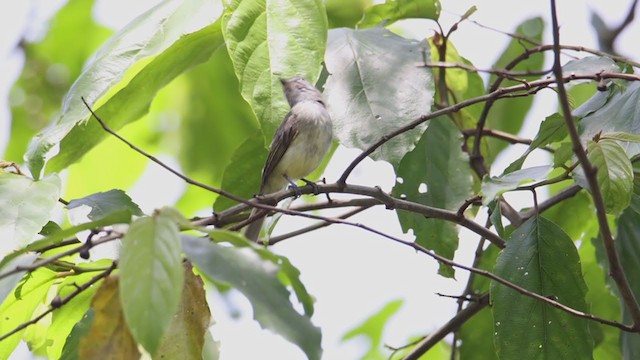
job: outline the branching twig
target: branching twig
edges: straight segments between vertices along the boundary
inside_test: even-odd
[[[553,70],[557,83],[557,87],[561,109],[571,139],[573,143],[573,149],[584,171],[585,177],[589,185],[594,203],[601,234],[609,263],[610,273],[633,320],[633,330],[640,330],[640,307],[621,266],[610,228],[607,220],[604,200],[597,181],[597,170],[590,161],[583,146],[574,121],[566,92],[560,59],[560,38],[556,6],[555,0],[551,0],[551,12],[554,52],[554,59]]]

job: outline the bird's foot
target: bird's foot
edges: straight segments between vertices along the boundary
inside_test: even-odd
[[[300,179],[306,183],[304,184],[311,186],[313,189],[314,196],[319,194],[319,190],[318,185],[314,182],[303,178]],[[324,178],[322,181],[324,182]]]

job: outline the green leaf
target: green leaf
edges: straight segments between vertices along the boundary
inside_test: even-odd
[[[597,231],[598,227],[595,215],[595,209],[589,196],[586,191],[579,191],[576,195],[557,204],[542,213],[544,217],[563,229],[563,230],[571,239],[575,241],[579,240],[588,241],[592,235],[597,237]],[[591,234],[589,230],[595,229],[596,234]]]
[[[222,182],[222,188],[238,196],[245,198],[250,198],[258,192],[261,180],[257,169],[262,169],[265,163],[267,156],[267,151],[264,147],[264,137],[257,131],[254,135],[246,139],[242,145],[237,149],[231,158],[230,166],[226,167]],[[223,196],[218,196],[213,206],[214,211],[221,211],[237,204],[237,202],[228,198]],[[255,174],[255,176],[247,176],[247,174]]]
[[[357,24],[362,18],[367,7],[371,5],[372,0],[324,0],[328,20],[329,28],[335,28],[344,27],[355,28]]]
[[[625,142],[630,142],[639,143],[640,141],[640,134],[634,134],[622,132],[609,132],[601,135],[600,134],[600,139],[610,139]]]
[[[21,283],[19,289],[15,291],[8,297],[4,301],[0,307],[0,334],[4,335],[13,330],[23,323],[31,319],[37,307],[43,304],[50,288],[54,283],[57,278],[55,273],[45,268],[41,268],[27,275]],[[0,342],[0,360],[7,360],[20,341],[25,330],[23,329]]]
[[[120,212],[127,209],[131,215],[142,216],[143,214],[138,205],[134,203],[128,195],[124,191],[117,189],[113,189],[106,192],[102,192],[90,195],[83,198],[70,200],[68,205],[66,206],[70,213],[75,209],[86,207],[90,208],[90,212],[86,215],[90,220],[94,221],[105,218],[107,216],[115,212]]]
[[[631,208],[627,208],[617,220],[618,235],[615,240],[615,244],[620,259],[620,263],[634,294],[636,299],[640,298],[640,271],[640,244],[638,240],[640,237],[640,214],[636,212]],[[638,358],[640,355],[640,335],[636,333],[631,333],[623,332],[620,336],[620,344],[622,355],[622,359],[629,360]],[[632,320],[626,306],[622,305],[622,322],[631,324]],[[639,197],[634,194],[634,202],[640,201]]]
[[[587,155],[592,164],[597,170],[597,181],[605,203],[607,213],[618,213],[629,206],[633,189],[633,167],[623,148],[619,144],[613,140],[603,140],[598,142],[589,142],[587,146]],[[576,183],[584,188],[589,189],[588,183],[581,168],[576,171],[574,176]]]
[[[95,317],[93,309],[89,309],[82,318],[82,319],[75,324],[64,345],[62,352],[60,356],[60,360],[80,360],[79,353],[80,339],[88,335]]]
[[[237,75],[240,81],[242,95],[251,106],[261,125],[265,138],[272,139],[276,129],[283,120],[289,109],[284,97],[279,79],[299,75],[314,83],[320,74],[327,37],[327,17],[321,0],[279,1],[253,0],[232,0],[222,17],[222,28],[225,41]]]
[[[426,44],[413,40],[406,39],[381,28],[363,30],[343,29],[330,30],[326,59],[327,70],[331,73],[325,85],[325,95],[334,125],[335,135],[342,145],[353,148],[366,149],[386,135],[428,113],[433,103],[433,77],[430,70],[416,66],[424,61],[423,56],[429,57],[429,49]],[[374,159],[388,161],[396,168],[404,155],[413,149],[427,126],[425,122],[412,130],[392,139],[378,149],[371,155]]]
[[[492,282],[491,288],[492,308],[495,324],[495,341],[498,354],[501,359],[592,359],[593,344],[588,329],[588,322],[529,297],[524,296],[496,282]],[[571,240],[558,226],[543,218],[533,217],[513,232],[505,248],[499,256],[494,273],[508,281],[546,297],[552,297],[561,303],[585,313],[588,309],[585,299],[587,288],[582,276],[579,257],[575,246]]]
[[[604,134],[618,132],[640,135],[640,114],[637,110],[637,105],[640,101],[640,82],[631,82],[626,88],[622,89],[616,86],[611,86],[608,92],[598,92],[593,98],[575,111],[575,112],[583,117],[579,124],[580,128],[580,136],[584,141],[593,139],[595,135],[600,133]],[[627,153],[628,157],[632,157],[640,153],[640,144],[635,142],[626,142],[621,145]]]
[[[460,145],[460,133],[456,126],[447,118],[438,118],[433,120],[416,146],[414,150],[404,156],[398,168],[397,175],[402,181],[398,180],[392,191],[395,197],[405,195],[408,200],[435,207],[450,210],[457,210],[472,194],[472,175],[467,155],[462,152]],[[458,245],[458,237],[455,224],[436,219],[427,219],[421,215],[398,210],[397,214],[403,230],[406,234],[412,228],[417,243],[447,258],[452,258]],[[445,276],[453,278],[454,273],[452,268],[440,265],[440,273]]]
[[[165,50],[135,75],[127,85],[99,107],[94,106],[94,110],[112,130],[117,130],[141,117],[148,112],[150,104],[160,89],[193,66],[206,61],[217,48],[223,44],[219,21],[202,29],[183,36]],[[48,166],[47,171],[58,171],[77,161],[87,152],[110,135],[104,131],[95,119],[89,119],[86,108],[80,100],[80,96],[84,96],[90,104],[96,104],[97,99],[80,93],[75,94],[71,91],[67,97],[74,103],[76,99],[70,96],[76,96],[78,101],[85,110],[78,110],[77,125],[64,131],[64,138],[60,138],[60,153],[52,158]],[[53,129],[62,128],[73,125],[63,121]],[[76,118],[69,116],[69,121]]]
[[[160,213],[150,217],[141,218],[132,223],[130,228],[123,238],[119,265],[120,273],[120,297],[125,318],[133,337],[148,351],[153,355],[157,351],[161,339],[170,323],[179,303],[183,284],[183,272],[181,264],[179,232],[177,226],[169,216]]]
[[[553,156],[553,167],[560,167],[564,165],[572,158],[573,154],[573,142],[569,141],[560,144],[560,145],[556,150]]]
[[[213,280],[226,283],[234,287],[247,297],[252,305],[255,319],[265,328],[269,329],[281,335],[302,349],[310,360],[320,359],[322,351],[320,329],[314,326],[309,318],[298,313],[293,307],[289,300],[289,293],[278,279],[279,268],[272,263],[253,256],[249,253],[233,247],[223,247],[206,239],[189,236],[182,236],[183,249],[187,256],[197,267],[199,271]]]
[[[482,186],[483,202],[485,205],[503,193],[515,189],[524,184],[528,185],[532,185],[547,178],[553,167],[544,165],[546,166],[538,166],[516,171],[496,177],[486,177],[483,179]]]
[[[607,57],[588,56],[583,58],[567,62],[562,68],[563,74],[580,76],[581,75],[592,75],[604,72],[614,73],[621,72],[620,67],[611,59]]]
[[[501,206],[499,201],[494,200],[489,204],[490,212],[490,219],[491,223],[494,227],[499,236],[505,238],[505,230],[503,225],[502,220]]]
[[[211,19],[207,12],[210,8],[210,4],[203,0],[184,2],[173,0],[167,0],[151,9],[136,19],[106,42],[91,58],[64,98],[60,115],[55,122],[32,140],[27,151],[26,159],[33,176],[38,178],[51,149],[62,141],[55,165],[52,165],[49,171],[59,171],[78,159],[100,139],[107,135],[102,131],[97,131],[97,124],[90,126],[80,126],[87,123],[89,112],[81,100],[83,96],[92,104],[100,99],[115,85],[121,80],[126,72],[140,60],[163,52],[171,54],[160,62],[161,69],[156,69],[151,76],[144,76],[144,85],[137,82],[137,88],[131,87],[132,83],[120,92],[119,100],[112,101],[112,112],[104,110],[100,114],[106,119],[121,118],[112,120],[127,123],[135,112],[134,119],[138,118],[151,100],[151,96],[162,86],[181,73],[194,61],[204,61],[197,54],[205,51],[207,42],[198,44],[198,52],[190,51],[183,46],[193,41],[185,40],[183,35],[192,33],[210,23]],[[158,63],[156,58],[149,65]],[[142,74],[137,74],[138,82]],[[169,47],[176,42],[176,46]]]
[[[396,314],[404,302],[402,299],[397,299],[389,302],[363,322],[350,330],[341,338],[342,342],[359,337],[363,337],[367,339],[369,343],[369,347],[368,352],[360,359],[371,359],[386,358],[384,353],[382,352],[383,338],[383,333],[386,326],[391,317]]]
[[[504,131],[513,134],[517,134],[522,127],[526,115],[531,107],[533,100],[531,96],[515,98],[495,102],[489,115],[487,121],[487,128]],[[516,38],[513,38],[505,50],[500,56],[492,68],[497,69],[504,69],[508,63],[518,56],[522,54],[525,48],[530,48],[536,46]],[[536,17],[525,21],[517,27],[515,33],[522,35],[538,42],[542,42],[542,35],[544,32],[544,23],[542,18]],[[544,63],[544,57],[542,53],[537,53],[530,56],[510,70],[515,71],[541,71]],[[487,139],[488,149],[488,154],[485,155],[485,160],[487,164],[491,164],[499,152],[503,150],[508,144],[503,141],[490,138]],[[502,87],[516,85],[521,83],[511,80],[504,80],[501,84]],[[488,82],[493,83],[497,77],[493,74]]]
[[[60,178],[56,175],[51,175],[39,181],[35,181],[27,177],[7,172],[0,172],[0,221],[0,238],[4,243],[0,255],[6,255],[6,250],[14,250],[31,242],[41,229],[49,220],[52,212],[60,196]]]
[[[423,18],[427,19],[438,20],[441,8],[439,0],[387,0],[384,4],[375,5],[366,9],[364,16],[357,25],[362,29],[376,26],[385,20],[384,26],[387,26],[398,20],[413,18]]]

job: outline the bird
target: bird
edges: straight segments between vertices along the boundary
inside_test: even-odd
[[[307,176],[317,168],[330,148],[333,137],[332,122],[321,93],[315,86],[300,76],[286,79],[280,79],[290,110],[278,128],[271,143],[266,162],[263,169],[259,194],[263,195],[273,193],[283,189],[290,183],[295,189],[295,180],[302,179]],[[257,241],[264,221],[264,216],[247,225],[244,234],[251,241]],[[265,211],[254,208],[251,213],[250,218],[258,216]]]

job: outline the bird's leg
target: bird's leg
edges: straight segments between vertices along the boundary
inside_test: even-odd
[[[285,179],[289,182],[289,189],[291,189],[294,191],[296,198],[300,197],[301,195],[301,193],[298,187],[292,179],[291,179],[286,175],[284,175]]]
[[[313,188],[314,195],[318,195],[319,193],[319,189],[316,183],[312,181],[308,180],[304,178],[301,178],[301,180],[305,182],[305,183]]]

